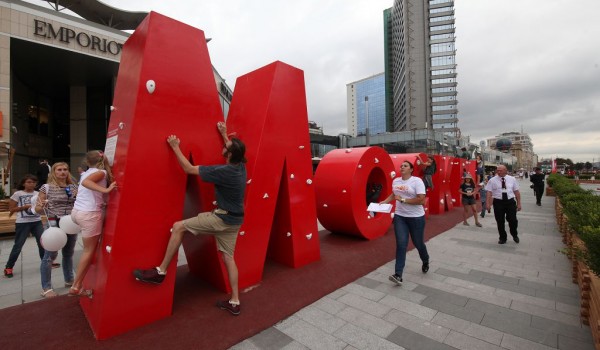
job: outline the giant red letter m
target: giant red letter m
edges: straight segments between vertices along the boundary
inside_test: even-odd
[[[177,259],[170,264],[165,282],[159,286],[142,285],[133,279],[133,268],[156,266],[162,261],[172,224],[186,216],[213,209],[213,186],[200,181],[198,176],[186,177],[165,140],[169,134],[180,136],[182,151],[197,164],[223,164],[222,143],[215,124],[223,119],[204,32],[152,12],[124,45],[107,140],[107,154],[114,154],[113,170],[119,189],[110,198],[104,228],[104,236],[84,285],[94,290],[94,298],[80,301],[96,338],[104,339],[168,316],[171,312]],[[276,62],[239,78],[227,123],[230,131],[235,131],[247,145],[248,175],[245,208],[245,221],[239,233],[234,257],[239,267],[241,288],[260,282],[266,256],[295,268],[319,259],[319,248],[303,74],[301,70]],[[184,248],[190,272],[207,279],[223,290],[229,289],[226,272],[211,236],[185,238]]]

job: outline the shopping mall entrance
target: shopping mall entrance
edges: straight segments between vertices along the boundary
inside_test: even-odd
[[[118,62],[95,57],[19,39],[11,38],[10,44],[11,78],[11,95],[12,107],[11,116],[10,145],[15,149],[9,186],[14,189],[17,181],[26,173],[35,173],[38,166],[38,159],[47,158],[50,164],[60,161],[68,162],[75,170],[87,149],[104,149],[112,98],[119,66]]]

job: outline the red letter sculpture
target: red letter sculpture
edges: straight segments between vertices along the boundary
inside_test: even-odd
[[[388,154],[380,147],[366,147],[364,148],[340,149],[331,151],[324,156],[319,165],[315,176],[317,199],[317,212],[319,220],[324,227],[330,231],[372,239],[383,236],[387,231],[391,222],[391,215],[378,213],[373,217],[366,211],[367,185],[372,184],[380,184],[382,188],[380,196],[375,202],[381,201],[388,196],[391,191],[392,174],[394,167]]]
[[[223,120],[204,32],[156,13],[151,12],[124,45],[107,139],[106,154],[114,158],[113,169],[119,188],[112,194],[107,210],[102,243],[83,285],[94,290],[93,299],[81,298],[81,305],[97,339],[105,339],[171,315],[176,266],[176,259],[170,264],[164,284],[155,287],[141,284],[133,280],[132,269],[142,266],[153,267],[162,260],[173,222],[213,208],[213,186],[200,181],[198,176],[186,177],[165,141],[168,134],[175,134],[182,139],[182,151],[193,159],[194,164],[219,164],[225,162],[221,155],[222,141],[216,129],[216,123]],[[311,176],[310,148],[307,131],[308,127],[302,72],[281,63],[275,63],[239,79],[228,122],[229,130],[236,131],[247,146],[249,184],[246,196],[246,221],[240,232],[235,258],[240,268],[240,287],[259,283],[268,246],[271,223],[275,222],[271,242],[274,258],[292,266],[300,266],[320,258],[313,187],[307,183]],[[183,241],[190,272],[205,277],[222,289],[227,289],[226,274],[212,237],[198,237]]]

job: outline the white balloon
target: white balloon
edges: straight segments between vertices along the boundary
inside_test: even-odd
[[[80,233],[81,229],[80,226],[73,222],[71,215],[67,215],[60,218],[59,225],[60,229],[61,229],[67,234],[76,234]]]
[[[44,231],[41,237],[41,243],[44,248],[48,251],[53,251],[51,252],[57,251],[61,249],[66,245],[67,241],[67,236],[64,231],[57,227],[50,227]]]

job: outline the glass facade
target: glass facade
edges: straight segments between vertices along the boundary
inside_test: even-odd
[[[367,104],[364,97],[368,97],[368,102],[369,130],[371,135],[387,132],[385,100],[385,77],[383,73],[354,83],[355,87],[356,95],[354,102],[356,104],[357,134],[358,136],[366,134],[366,128]]]

